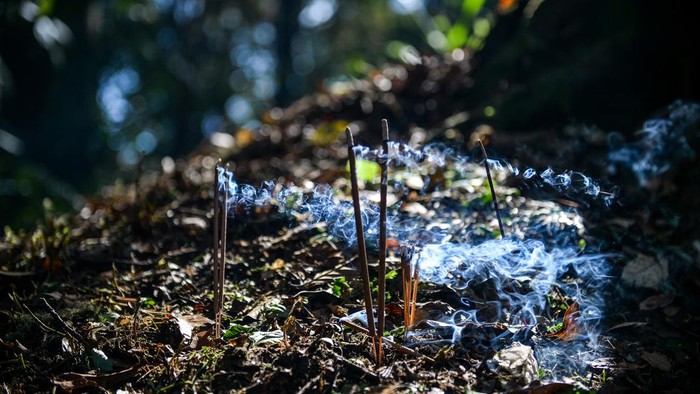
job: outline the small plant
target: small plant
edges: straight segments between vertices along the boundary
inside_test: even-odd
[[[339,297],[341,297],[346,294],[352,291],[352,289],[346,278],[343,276],[337,278],[333,281],[331,289],[333,294]]]

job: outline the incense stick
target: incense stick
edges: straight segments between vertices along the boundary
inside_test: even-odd
[[[363,231],[362,215],[359,194],[356,164],[356,159],[354,149],[354,142],[350,128],[346,128],[346,132],[348,143],[348,153],[351,181],[351,187],[355,219],[358,249],[358,255],[360,262],[364,294],[364,299],[368,323],[369,335],[374,339],[376,335],[370,285],[369,280],[369,268],[365,241]],[[376,347],[372,350],[377,358]]]
[[[220,217],[219,196],[220,180],[218,175],[221,160],[219,160],[215,167],[214,198],[214,220],[213,225],[214,235],[213,254],[214,264],[213,271],[214,293],[214,301],[213,305],[215,318],[215,337],[220,338],[220,319],[219,321],[220,312],[218,306],[219,306],[220,290],[219,276],[220,264],[220,251],[219,228]]]
[[[423,355],[414,350],[397,343],[383,336],[381,341],[393,347],[398,351],[405,354],[424,358],[427,361],[434,363],[435,361],[434,359],[428,356]],[[342,320],[342,323],[348,327],[356,331],[361,333],[368,334],[368,330],[351,322],[346,320]]]
[[[382,147],[382,153],[379,158],[381,172],[380,185],[380,205],[379,228],[379,245],[378,300],[377,313],[378,311],[378,336],[383,336],[385,323],[386,259],[387,225],[387,214],[388,170],[389,136],[388,123],[386,119],[382,119],[382,132],[383,136]],[[382,352],[381,341],[379,344],[379,359],[381,360]]]
[[[225,264],[226,254],[227,223],[228,215],[227,203],[228,199],[228,184],[222,187],[221,180],[219,176],[220,161],[215,165],[214,200],[214,221],[213,225],[214,235],[214,246],[213,250],[214,264],[213,272],[214,288],[214,301],[213,305],[215,320],[215,334],[216,338],[221,338],[221,320],[224,303]],[[229,163],[224,170],[224,174],[228,174]],[[220,197],[220,189],[223,190],[222,200]]]
[[[413,278],[411,284],[411,301],[410,305],[411,307],[409,317],[409,325],[411,328],[414,324],[415,316],[416,315],[418,287],[419,281],[419,270],[418,263],[416,260],[416,264],[413,268]]]
[[[408,338],[408,333],[412,326],[415,315],[418,286],[418,270],[416,265],[415,270],[411,268],[412,252],[407,248],[405,248],[400,252],[401,256],[403,288],[404,308],[404,336],[406,341]]]
[[[490,172],[488,164],[488,157],[483,143],[481,139],[478,139],[484,158],[484,164],[492,198],[495,212],[496,214],[501,238],[504,238],[505,234],[504,227],[502,221],[499,207],[497,199],[495,192],[494,185]]]

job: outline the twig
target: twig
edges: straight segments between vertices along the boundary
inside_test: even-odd
[[[397,343],[385,337],[382,337],[382,341],[387,344],[391,346],[395,349],[401,353],[413,356],[423,357],[426,360],[434,363],[436,361],[432,358],[419,353],[414,350]],[[342,319],[342,323],[348,327],[358,332],[363,333],[367,335],[369,334],[368,330],[349,321],[343,320]]]
[[[21,304],[27,311],[37,322],[44,331],[48,332],[52,332],[59,335],[68,335],[68,334],[61,332],[50,327],[40,320],[26,304]]]
[[[84,338],[76,332],[74,328],[70,327],[60,316],[48,302],[43,296],[41,299],[44,303],[48,311],[54,319],[70,337],[82,345],[86,345],[86,342]]]
[[[378,336],[383,336],[385,324],[385,311],[386,265],[387,220],[388,166],[389,144],[389,136],[388,123],[386,119],[382,119],[382,130],[383,134],[382,151],[379,160],[381,170],[380,187],[380,205],[379,228],[379,251],[378,284],[378,304],[377,308],[378,318]],[[380,365],[383,357],[381,342],[377,342]]]
[[[495,192],[493,181],[491,176],[489,167],[488,162],[488,157],[483,143],[481,139],[478,139],[484,158],[484,164],[492,198],[495,212],[496,214],[500,232],[500,237],[504,238],[505,234],[504,227],[502,221],[499,207],[497,199]]]
[[[361,274],[363,285],[365,306],[366,310],[369,333],[373,340],[376,334],[371,292],[369,280],[369,268],[365,241],[363,231],[362,215],[360,203],[358,181],[356,167],[356,158],[354,150],[354,142],[350,128],[346,128],[346,133],[348,141],[348,154],[350,170],[352,195],[355,219],[357,237],[358,251],[361,269]],[[375,357],[377,356],[375,348]]]
[[[140,310],[143,304],[143,301],[139,301],[136,305],[132,319],[132,333],[131,331],[133,341],[136,348],[140,348],[140,346],[138,338],[138,318]]]

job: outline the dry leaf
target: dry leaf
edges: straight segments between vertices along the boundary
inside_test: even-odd
[[[674,300],[675,296],[671,294],[661,294],[655,295],[649,297],[642,301],[639,305],[639,310],[652,310],[665,307],[671,304]]]
[[[654,289],[658,289],[663,282],[669,277],[668,266],[668,262],[663,259],[657,260],[651,256],[639,254],[635,259],[628,262],[625,266],[621,275],[622,280],[628,284],[638,287],[644,287]]]
[[[580,328],[578,322],[580,315],[579,307],[577,303],[573,303],[566,309],[563,320],[562,330],[558,333],[554,333],[547,335],[550,337],[555,337],[559,339],[567,341],[577,338],[580,334]]]
[[[641,358],[643,359],[653,367],[663,371],[667,372],[671,370],[671,364],[668,358],[664,355],[660,353],[654,352],[642,352]]]

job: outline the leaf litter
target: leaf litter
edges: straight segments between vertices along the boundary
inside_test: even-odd
[[[648,200],[631,191],[622,210],[608,208],[563,186],[573,173],[544,170],[519,177],[511,170],[493,166],[496,192],[487,190],[484,167],[455,160],[437,166],[433,161],[412,175],[398,172],[390,189],[395,211],[411,219],[412,228],[396,225],[387,263],[389,271],[402,269],[395,251],[408,240],[431,250],[433,242],[485,246],[504,233],[490,208],[494,193],[503,207],[506,228],[517,238],[576,245],[580,252],[606,253],[612,267],[608,277],[622,277],[626,285],[615,283],[599,319],[566,289],[580,288],[594,296],[604,288],[587,288],[572,264],[559,285],[548,287],[540,309],[510,309],[540,282],[532,281],[533,272],[511,272],[508,280],[490,274],[483,280],[434,283],[421,277],[412,340],[404,341],[401,277],[388,279],[385,338],[407,349],[386,347],[382,368],[373,362],[372,341],[356,313],[363,309],[357,256],[339,234],[338,222],[311,220],[311,214],[295,208],[316,195],[319,183],[330,183],[331,198],[346,198],[350,193],[342,145],[330,140],[307,140],[289,131],[307,125],[326,127],[314,111],[324,111],[322,104],[294,108],[267,133],[285,135],[277,143],[253,138],[226,150],[211,144],[176,163],[175,169],[144,176],[131,184],[115,184],[93,198],[74,217],[49,219],[32,234],[7,232],[0,248],[4,260],[2,288],[9,296],[2,300],[1,380],[11,392],[109,390],[152,391],[356,392],[368,386],[396,391],[477,391],[552,392],[670,387],[679,378],[692,388],[697,359],[699,299],[688,296],[699,289],[691,274],[698,233],[660,215],[673,201],[661,189]],[[211,238],[213,169],[217,157],[232,157],[237,177],[253,185],[276,178],[281,189],[293,182],[298,193],[283,201],[233,205],[229,229],[221,339],[214,336]],[[587,368],[560,368],[571,354],[559,350],[587,335],[589,318],[609,328],[595,337],[597,350],[584,359]],[[597,168],[594,158],[577,162],[551,163],[577,169]],[[351,105],[333,112],[338,119],[362,119]],[[367,166],[361,180],[370,192],[376,184],[373,166]],[[662,176],[680,182],[686,175],[665,167]],[[511,154],[509,143],[493,143],[494,152]],[[376,235],[368,228],[369,250],[374,254]],[[357,329],[348,328],[340,319],[356,317]],[[479,260],[479,250],[464,249],[458,252]],[[377,275],[377,260],[369,258],[370,275]],[[551,151],[564,140],[543,141]],[[427,131],[438,139],[444,130],[438,127]],[[439,147],[425,152],[451,156]],[[542,157],[518,157],[538,163]],[[678,247],[690,254],[690,260],[677,251]],[[510,299],[494,296],[498,289]],[[632,143],[621,152],[632,153]]]

